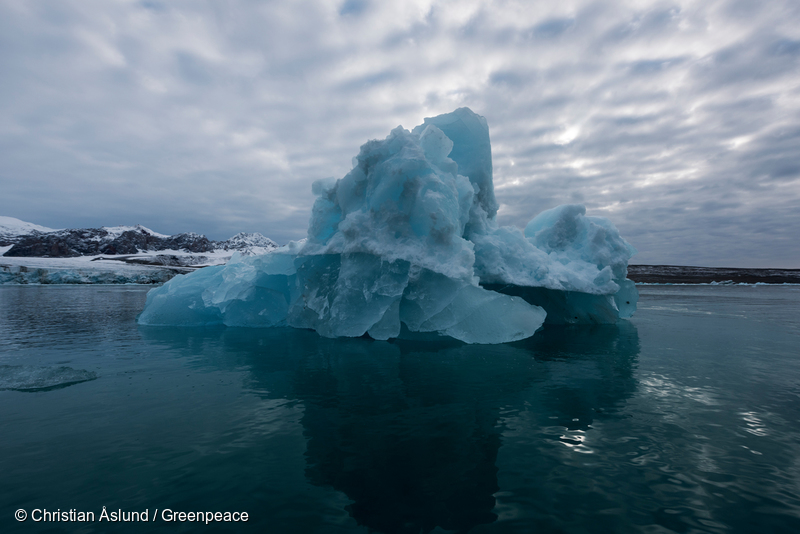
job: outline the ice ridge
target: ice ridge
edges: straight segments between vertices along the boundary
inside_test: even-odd
[[[306,239],[258,256],[236,256],[227,264],[176,277],[150,293],[138,323],[152,325],[289,326],[312,329],[327,337],[368,335],[376,339],[394,338],[412,332],[433,332],[469,343],[502,343],[530,337],[544,323],[612,323],[633,313],[638,296],[632,282],[626,279],[628,259],[636,252],[607,219],[586,216],[583,205],[564,205],[539,214],[524,229],[500,227],[495,220],[498,208],[493,189],[491,150],[487,121],[467,108],[431,118],[410,131],[398,126],[383,140],[370,140],[362,146],[351,171],[341,179],[319,180],[312,185],[315,199]]]

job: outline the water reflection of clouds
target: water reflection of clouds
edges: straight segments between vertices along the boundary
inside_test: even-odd
[[[672,381],[666,376],[658,374],[651,374],[648,376],[642,377],[639,381],[643,395],[660,398],[666,400],[671,398],[674,403],[679,399],[688,399],[709,406],[719,405],[718,395],[715,388],[709,386],[699,387],[694,387],[676,383]]]
[[[739,414],[746,425],[744,430],[756,436],[765,436],[769,434],[765,423],[759,418],[757,413],[751,411],[747,412],[743,412]]]

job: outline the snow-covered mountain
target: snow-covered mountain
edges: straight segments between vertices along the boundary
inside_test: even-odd
[[[258,254],[268,252],[279,245],[259,233],[240,233],[225,241],[213,241],[202,235],[190,232],[170,236],[155,232],[141,225],[76,229],[55,230],[7,217],[0,217],[0,247],[5,247],[4,257],[43,257],[58,258],[106,255],[134,255],[149,252],[187,253],[192,254],[239,251],[244,254]]]
[[[12,217],[0,216],[0,248],[14,244],[23,236],[37,232],[44,233],[57,231],[54,229],[26,222]]]
[[[259,233],[249,233],[241,232],[225,241],[217,242],[218,246],[225,250],[242,250],[263,248],[264,249],[273,249],[279,247],[275,242]]]
[[[157,233],[141,225],[137,225],[133,226],[126,226],[122,225],[110,227],[102,227],[103,230],[107,231],[110,235],[119,236],[123,234],[124,232],[129,231],[143,232],[156,237],[165,238],[171,237],[164,234]]]

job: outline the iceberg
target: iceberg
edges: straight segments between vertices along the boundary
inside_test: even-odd
[[[544,323],[613,323],[634,313],[638,296],[632,281],[626,279],[628,259],[636,252],[607,219],[587,216],[582,205],[565,205],[540,213],[522,230],[496,223],[498,207],[493,188],[491,149],[487,120],[466,108],[432,118],[410,131],[398,126],[383,140],[368,140],[354,159],[352,170],[341,179],[316,180],[311,187],[316,196],[306,238],[259,256],[234,255],[227,265],[209,267],[175,278],[148,293],[145,307],[137,320],[141,325],[180,326],[224,325],[242,327],[288,326],[311,329],[326,337],[370,337],[380,340],[429,333],[451,337],[467,343],[503,343],[531,337]]]

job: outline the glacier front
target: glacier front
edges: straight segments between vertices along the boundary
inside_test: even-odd
[[[498,205],[494,193],[489,132],[486,120],[465,107],[454,112],[427,119],[411,131],[397,127],[383,140],[369,140],[354,159],[353,169],[341,179],[319,180],[311,186],[316,197],[306,238],[263,255],[248,257],[235,255],[227,265],[210,267],[177,277],[150,292],[138,322],[144,325],[219,325],[253,327],[288,326],[313,329],[325,337],[354,337],[366,335],[381,340],[430,332],[471,343],[502,343],[530,337],[543,323],[613,323],[634,313],[638,295],[633,283],[626,279],[628,259],[636,252],[607,219],[587,216],[582,205],[563,205],[537,215],[523,230],[496,224]]]

